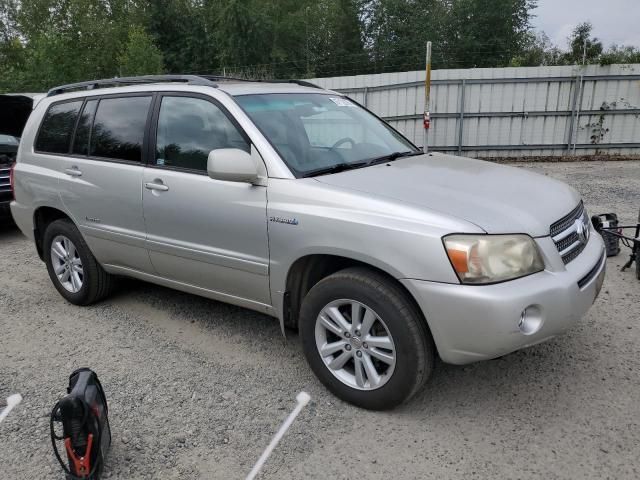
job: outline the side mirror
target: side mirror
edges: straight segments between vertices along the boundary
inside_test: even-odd
[[[259,178],[258,168],[255,161],[250,154],[241,149],[229,148],[212,150],[208,156],[207,170],[210,178],[217,180],[255,184]]]

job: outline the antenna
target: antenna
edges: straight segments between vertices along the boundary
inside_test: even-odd
[[[302,409],[309,403],[311,396],[305,392],[301,392],[296,396],[297,405],[282,425],[249,474],[246,478],[246,480],[253,480],[260,471],[263,466],[270,455],[289,428]]]

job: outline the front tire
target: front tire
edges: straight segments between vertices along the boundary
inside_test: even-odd
[[[361,267],[354,267],[337,272],[322,280],[311,289],[303,302],[300,314],[300,333],[305,355],[313,371],[329,390],[343,400],[366,409],[379,410],[390,409],[410,399],[424,384],[432,372],[435,356],[435,349],[432,338],[422,316],[415,305],[401,287],[392,280],[373,270]]]
[[[50,278],[55,287],[62,296],[72,304],[85,306],[96,302],[108,295],[112,288],[112,276],[105,272],[101,265],[97,262],[76,226],[70,220],[60,219],[51,223],[45,231],[43,245],[44,258]]]

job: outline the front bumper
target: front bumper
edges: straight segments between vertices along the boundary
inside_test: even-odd
[[[486,286],[459,285],[407,279],[401,281],[413,295],[425,315],[441,358],[447,363],[462,364],[498,357],[522,348],[546,341],[564,332],[578,321],[590,308],[598,294],[604,279],[606,260],[602,238],[594,233],[584,250],[579,256],[565,267],[559,259],[559,254],[549,239],[539,239],[538,243],[547,261],[547,269],[542,272],[512,281]],[[538,330],[531,334],[524,334],[518,325],[523,311],[529,307],[534,307],[543,322]]]

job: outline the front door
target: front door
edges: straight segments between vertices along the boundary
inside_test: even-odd
[[[209,151],[220,148],[239,148],[248,151],[251,147],[245,135],[222,106],[209,97],[198,97],[172,93],[163,95],[156,109],[152,139],[156,149],[143,176],[143,206],[149,254],[157,274],[164,278],[217,293],[221,299],[270,305],[266,205],[266,188],[249,184],[213,180],[207,176],[207,160]]]

